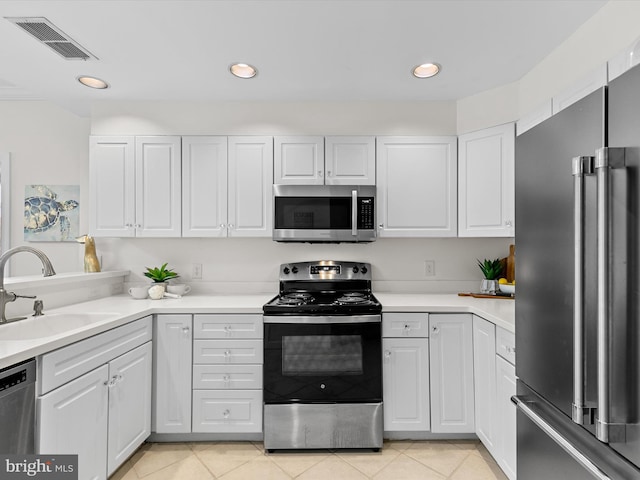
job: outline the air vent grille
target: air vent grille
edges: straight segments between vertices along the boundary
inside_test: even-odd
[[[53,50],[65,59],[72,60],[81,60],[98,59],[54,25],[50,21],[43,17],[4,17],[9,21],[13,23]]]

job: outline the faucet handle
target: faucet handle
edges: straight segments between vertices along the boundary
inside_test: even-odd
[[[15,298],[22,298],[35,299],[38,297],[36,296],[29,296],[14,294],[15,296]]]

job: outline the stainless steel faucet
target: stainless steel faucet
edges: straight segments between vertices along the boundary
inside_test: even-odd
[[[4,287],[4,273],[5,265],[10,257],[20,252],[29,252],[34,254],[41,260],[43,267],[43,276],[46,277],[56,275],[55,271],[48,257],[40,250],[26,246],[20,246],[9,250],[0,256],[0,308],[1,314],[0,323],[5,323],[26,318],[27,317],[23,317],[7,319],[5,313],[6,304],[14,301],[18,298],[36,298],[33,296],[27,296],[17,295],[12,292],[7,292]]]

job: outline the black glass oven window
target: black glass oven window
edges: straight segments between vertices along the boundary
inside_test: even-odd
[[[275,197],[275,229],[351,229],[352,201],[351,197]]]
[[[295,336],[283,336],[282,374],[286,376],[324,375],[328,376],[345,375],[363,375],[363,355],[361,339],[361,335],[297,335]]]

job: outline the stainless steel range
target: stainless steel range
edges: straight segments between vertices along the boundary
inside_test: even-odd
[[[371,268],[369,264],[358,262],[316,261],[280,265],[280,294],[263,306],[264,316],[264,444],[267,451],[278,449],[357,448],[381,449],[383,439],[382,388],[381,305],[371,293]]]

